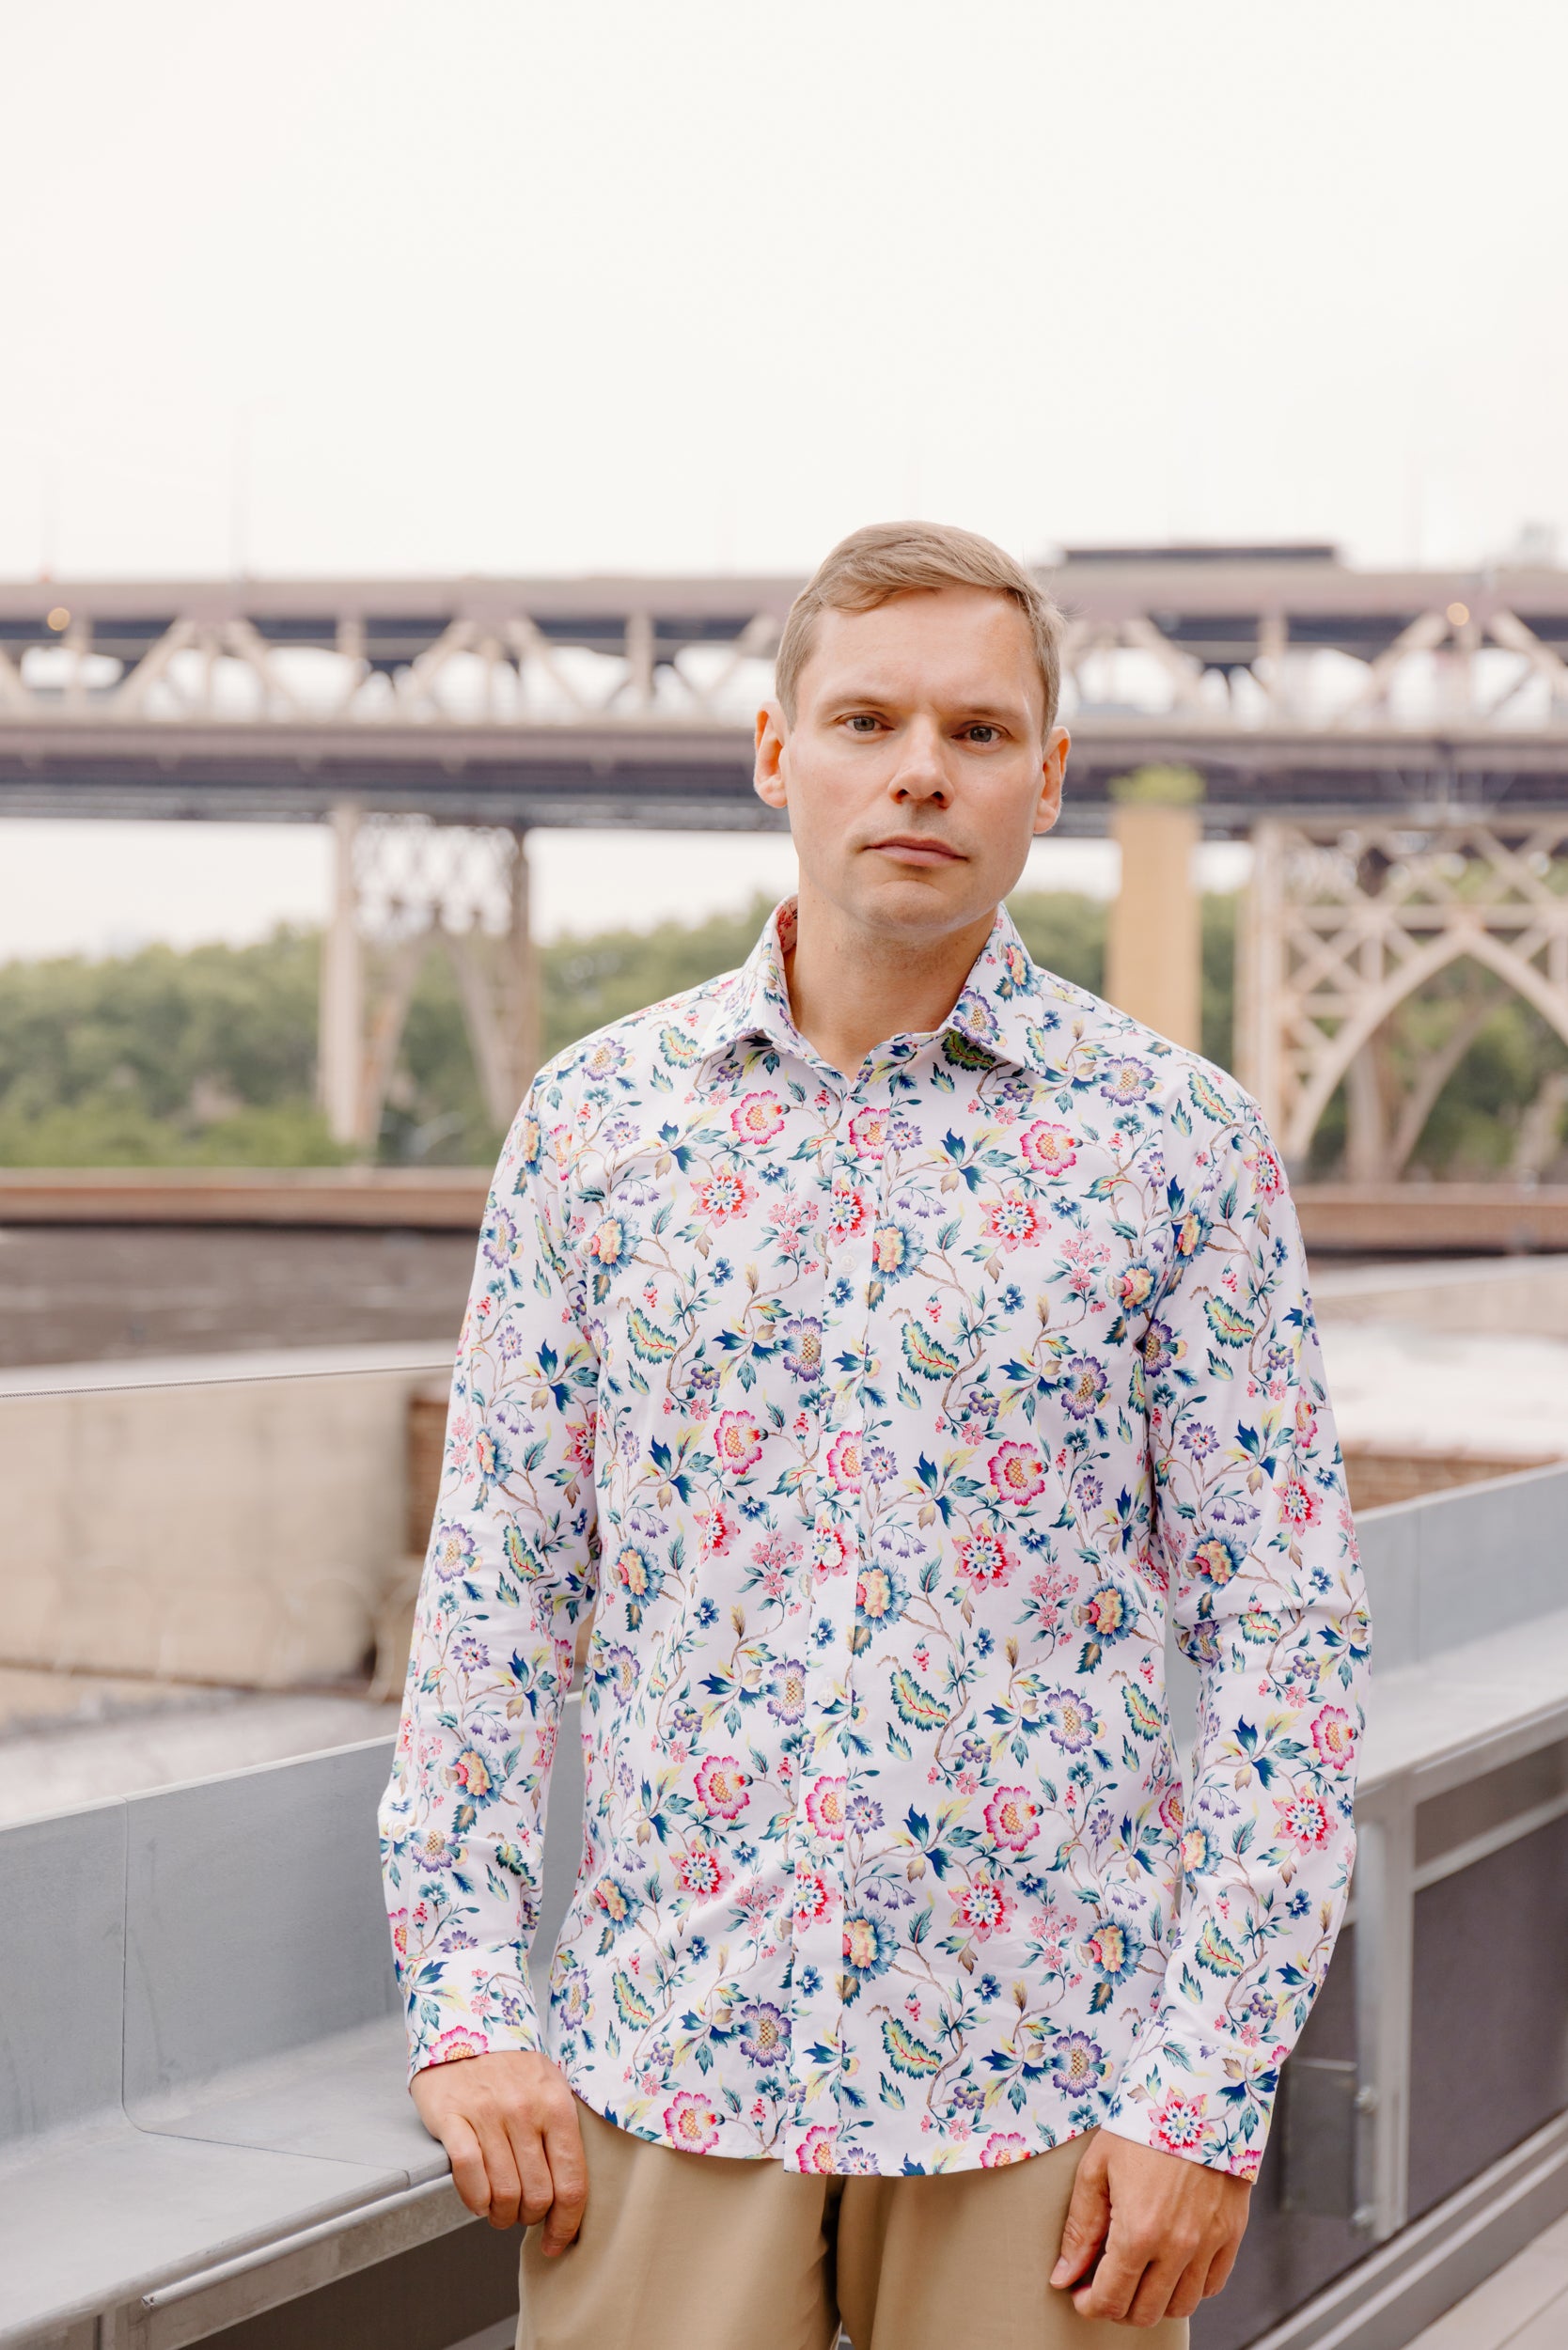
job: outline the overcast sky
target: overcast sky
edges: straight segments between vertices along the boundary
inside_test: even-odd
[[[1029,558],[1078,541],[1322,536],[1363,562],[1479,560],[1530,525],[1568,527],[1563,155],[1568,14],[1560,0],[1319,0],[1311,8],[1215,0],[599,0],[590,8],[512,0],[77,1],[69,8],[8,8],[0,85],[0,215],[8,221],[0,374],[0,573],[37,574],[802,569],[859,521],[911,511],[978,526]],[[290,835],[114,835],[0,826],[0,955],[147,934],[240,935],[321,905],[320,844]],[[648,864],[637,840],[595,845],[596,906],[663,913],[690,873],[704,902],[745,895],[760,851],[739,843]],[[543,927],[582,919],[583,844],[540,845]]]

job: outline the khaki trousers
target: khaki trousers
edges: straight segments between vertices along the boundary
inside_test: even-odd
[[[1182,2319],[1141,2329],[1080,2318],[1069,2296],[1048,2286],[1083,2138],[1010,2167],[922,2177],[820,2177],[787,2171],[779,2161],[716,2158],[651,2144],[614,2126],[578,2101],[589,2187],[580,2238],[561,2256],[543,2258],[537,2225],[523,2239],[518,2350],[830,2350],[841,2323],[859,2350],[1186,2350],[1188,2326]]]

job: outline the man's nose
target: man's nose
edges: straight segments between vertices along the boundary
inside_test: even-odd
[[[901,754],[887,785],[891,795],[902,801],[947,803],[950,789],[944,756],[944,743],[939,729],[933,721],[917,720],[907,730],[900,746]]]

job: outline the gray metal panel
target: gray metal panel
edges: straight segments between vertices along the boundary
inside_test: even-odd
[[[1375,1666],[1384,1673],[1568,1606],[1568,1467],[1555,1464],[1515,1475],[1442,1491],[1362,1514],[1356,1524],[1372,1603]]]
[[[123,1896],[126,1834],[124,1807],[115,1802],[0,1830],[0,2143],[51,2130],[118,2102],[120,2088],[120,2009],[123,1968]]]
[[[1419,1585],[1422,1522],[1414,1505],[1399,1504],[1361,1515],[1356,1523],[1372,1618],[1374,1672],[1385,1672],[1420,1660]]]
[[[381,1738],[361,1746],[128,1799],[125,2092],[128,2104],[284,2052],[400,2011],[379,1880],[375,1812],[389,1765],[390,1742]]]
[[[1431,1654],[1474,1638],[1481,1628],[1495,1632],[1568,1605],[1568,1469],[1554,1466],[1460,1490],[1445,1510],[1432,1507],[1435,1496],[1414,1506],[1423,1512],[1419,1608],[1422,1654]]]

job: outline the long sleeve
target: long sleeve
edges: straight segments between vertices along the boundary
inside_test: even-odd
[[[1355,1847],[1352,1796],[1369,1652],[1365,1595],[1294,1208],[1257,1106],[1236,1088],[1234,1118],[1216,1135],[1196,1203],[1175,1202],[1175,1269],[1153,1313],[1145,1350],[1156,1568],[1166,1569],[1179,1643],[1200,1670],[1199,1725],[1182,1848],[1183,1886],[1160,2002],[1128,2056],[1106,2126],[1121,2135],[1250,2178],[1261,2161],[1280,2065],[1303,2027],[1343,1916]]]
[[[552,1757],[572,1670],[574,1623],[591,1596],[595,1549],[593,1465],[597,1365],[584,1322],[576,1265],[535,1084],[507,1139],[488,1201],[450,1396],[440,1495],[420,1589],[394,1770],[380,1809],[384,1877],[399,1978],[405,1997],[412,2073],[455,2057],[543,2044],[526,1969],[541,1885],[546,1801]]]

